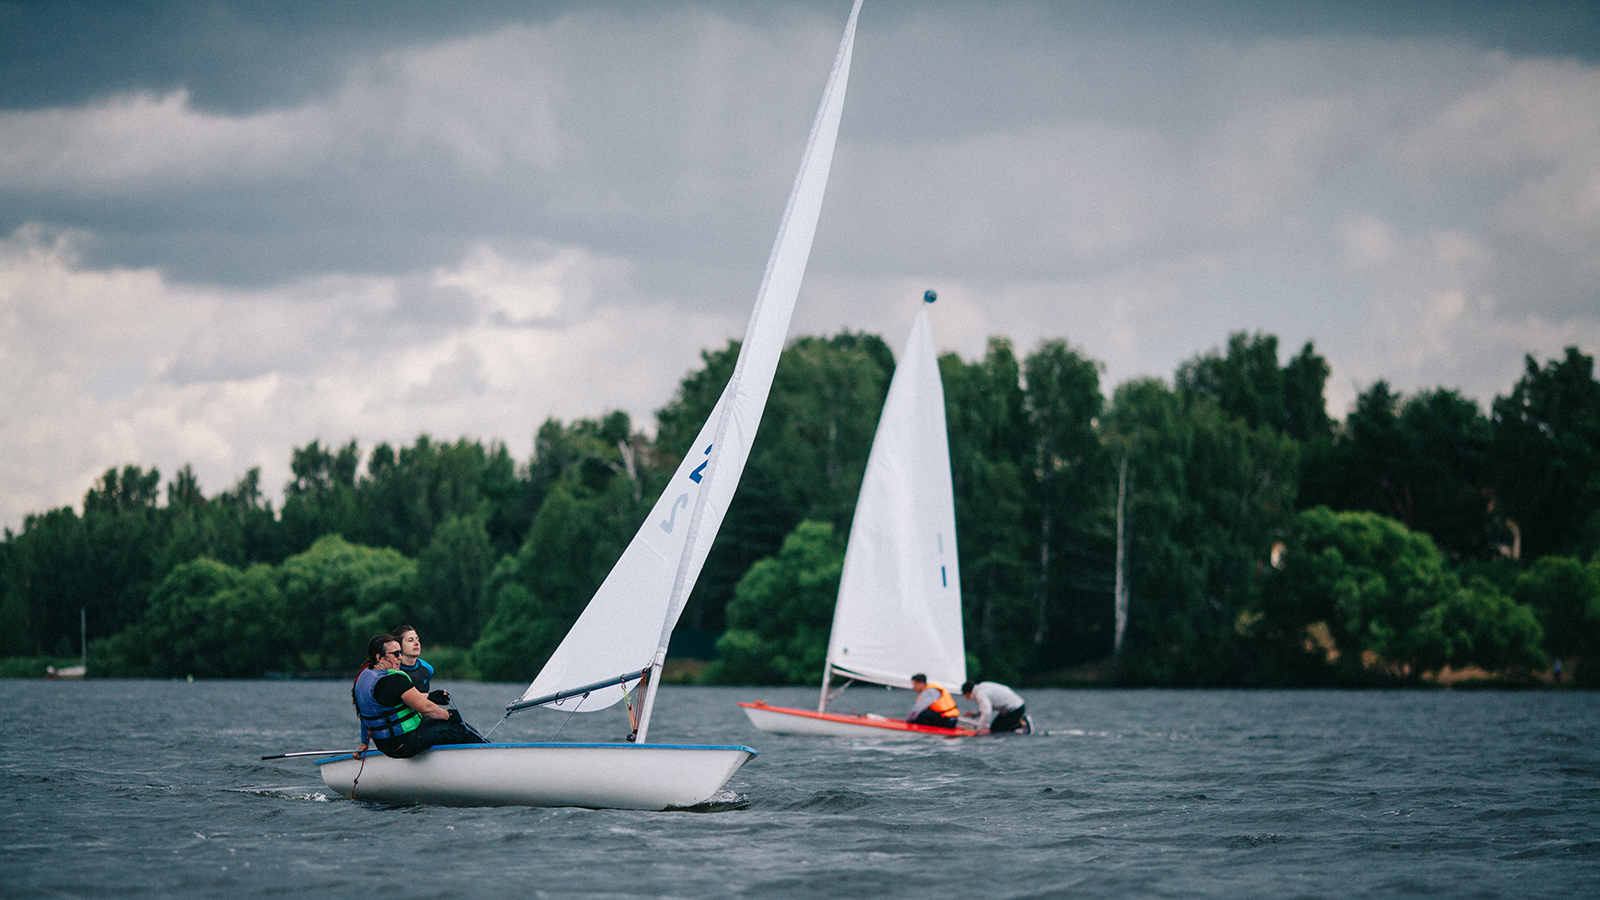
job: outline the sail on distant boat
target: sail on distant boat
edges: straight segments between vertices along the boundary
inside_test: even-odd
[[[822,692],[816,712],[755,703],[740,703],[753,725],[764,731],[787,734],[884,736],[893,732],[947,736],[975,733],[917,725],[881,716],[829,713],[833,678],[909,689],[913,672],[957,690],[966,678],[964,641],[953,493],[942,387],[926,305],[918,312],[891,383],[869,457],[850,532],[823,675]]]
[[[628,744],[492,744],[439,747],[404,761],[370,753],[321,761],[325,783],[341,796],[388,802],[416,802],[449,805],[557,805],[651,809],[698,804],[712,797],[755,752],[748,747],[647,744],[646,737],[670,637],[709,552],[741,476],[765,406],[815,234],[843,106],[861,0],[855,0],[732,374],[726,387],[687,455],[629,546],[544,667],[506,714],[537,707],[589,713],[610,707],[626,696],[641,695]]]

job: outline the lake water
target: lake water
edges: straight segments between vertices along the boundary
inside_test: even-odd
[[[697,811],[400,808],[328,799],[313,761],[259,761],[262,754],[352,746],[356,735],[346,685],[334,682],[89,682],[5,681],[15,718],[0,739],[0,897],[465,897],[1124,897],[1584,897],[1600,887],[1600,694],[1496,692],[1024,691],[1041,734],[964,740],[867,741],[770,736],[752,729],[734,702],[749,698],[811,708],[815,689],[662,688],[650,736],[653,742],[740,743],[760,750],[715,802]],[[448,683],[468,721],[487,730],[522,686]],[[506,722],[495,740],[545,740],[563,723],[562,714],[529,711]],[[854,687],[834,708],[898,714],[909,702],[906,693]],[[610,740],[625,730],[616,710],[571,718],[560,738]]]

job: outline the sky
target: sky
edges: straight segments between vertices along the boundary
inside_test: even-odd
[[[27,514],[74,505],[107,467],[193,468],[209,497],[257,467],[276,506],[295,446],[466,439],[500,441],[525,462],[539,423],[626,411],[645,431],[702,354],[742,335],[851,2],[317,2],[0,0],[0,526],[18,530]],[[1308,341],[1330,362],[1329,413],[1338,418],[1379,378],[1406,395],[1443,386],[1488,405],[1535,360],[1600,350],[1600,4],[1585,2],[960,2],[866,0],[827,199],[790,336],[874,332],[899,350],[925,289],[939,292],[932,325],[940,350],[978,359],[992,335],[1010,338],[1020,355],[1058,338],[1101,365],[1104,393],[1135,377],[1162,377],[1240,331],[1277,335],[1284,361]]]

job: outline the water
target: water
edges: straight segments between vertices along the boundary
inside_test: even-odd
[[[746,744],[760,751],[716,801],[697,811],[400,808],[328,799],[313,762],[258,760],[260,754],[353,745],[354,717],[342,685],[331,682],[90,682],[5,681],[14,717],[0,744],[0,897],[353,897],[798,897],[1386,897],[1590,897],[1600,882],[1600,695],[1571,693],[1401,692],[1026,691],[1031,714],[1045,734],[967,740],[887,741],[788,738],[756,732],[733,703],[742,698],[811,707],[814,690],[664,687],[651,740]],[[451,684],[469,722],[488,728],[521,686]],[[509,720],[495,739],[544,740],[563,722],[559,714],[531,712]],[[620,712],[573,717],[561,737],[611,739],[623,729]],[[856,687],[836,708],[898,713],[908,695]]]

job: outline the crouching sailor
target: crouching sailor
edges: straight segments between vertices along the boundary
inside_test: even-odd
[[[380,635],[369,642],[367,663],[355,680],[352,695],[361,723],[361,745],[357,752],[365,751],[371,742],[388,757],[409,758],[428,748],[440,745],[482,743],[488,742],[461,719],[459,712],[447,709],[428,699],[401,668],[401,642],[393,635]]]
[[[962,687],[963,697],[978,703],[977,727],[980,733],[999,733],[1008,732],[1031,733],[1032,723],[1027,716],[1023,698],[1008,686],[995,682],[966,683]]]

